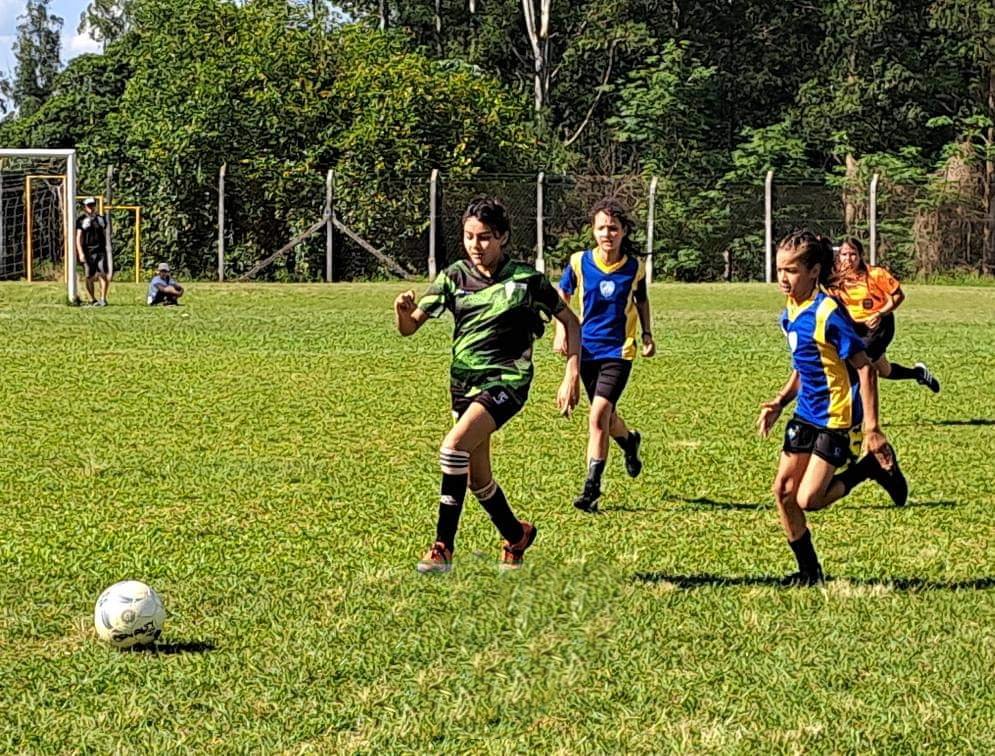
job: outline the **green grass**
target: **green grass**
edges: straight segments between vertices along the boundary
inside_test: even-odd
[[[760,441],[753,431],[758,402],[773,395],[788,374],[787,352],[776,322],[779,294],[764,285],[659,285],[651,289],[659,356],[638,363],[620,409],[644,433],[645,471],[632,482],[613,451],[600,517],[582,516],[569,504],[582,483],[586,420],[557,418],[552,400],[562,365],[542,343],[530,403],[494,440],[495,473],[518,513],[541,530],[523,571],[498,573],[499,538],[472,497],[467,503],[452,574],[418,577],[413,564],[432,540],[438,480],[437,447],[451,421],[447,402],[448,322],[432,323],[407,341],[392,333],[391,301],[399,285],[273,286],[194,285],[183,309],[146,309],[139,286],[114,285],[108,309],[66,308],[57,285],[0,284],[0,751],[429,752],[700,752],[989,751],[995,724],[995,462],[995,290],[909,286],[891,355],[898,362],[926,361],[944,383],[940,396],[911,383],[883,383],[882,417],[913,487],[910,507],[895,510],[872,484],[812,519],[815,542],[832,579],[826,590],[780,590],[773,580],[794,568],[769,493],[780,441]],[[146,580],[162,594],[169,613],[162,653],[115,653],[95,640],[90,612],[100,589],[127,576]]]

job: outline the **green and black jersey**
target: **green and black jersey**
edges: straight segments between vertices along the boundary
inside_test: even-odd
[[[547,278],[530,265],[507,259],[491,279],[483,276],[467,261],[461,260],[441,272],[419,301],[418,307],[431,317],[439,317],[446,310],[453,312],[455,323],[453,339],[451,375],[453,386],[471,394],[499,384],[515,390],[527,388],[533,377],[532,352],[533,341],[543,334],[545,323],[564,308],[564,304]]]

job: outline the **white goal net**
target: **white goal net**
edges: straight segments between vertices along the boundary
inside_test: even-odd
[[[53,280],[65,281],[70,302],[76,300],[76,286],[74,242],[75,186],[75,152],[71,150],[22,150],[0,149],[0,279]]]

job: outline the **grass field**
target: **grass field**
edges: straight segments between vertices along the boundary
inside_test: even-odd
[[[769,495],[780,439],[761,441],[753,431],[758,402],[773,395],[788,374],[776,289],[759,285],[653,286],[658,357],[638,363],[620,409],[644,433],[645,473],[631,482],[613,450],[600,517],[582,515],[570,505],[582,482],[586,418],[558,419],[552,402],[562,365],[542,343],[530,404],[495,438],[495,473],[518,513],[541,530],[523,571],[498,573],[499,538],[474,500],[469,497],[450,575],[418,576],[413,565],[433,538],[438,480],[437,446],[449,424],[447,377],[450,322],[431,323],[410,340],[394,335],[390,305],[398,285],[252,286],[193,285],[185,308],[146,309],[139,286],[115,284],[108,309],[69,309],[55,285],[3,284],[0,295],[0,751],[474,752],[991,752],[995,719],[995,288],[910,287],[890,356],[903,363],[924,359],[944,383],[938,397],[913,383],[882,384],[884,428],[899,451],[912,488],[910,506],[895,510],[871,484],[812,520],[814,539],[831,580],[825,590],[779,589],[777,579],[795,568]],[[91,608],[102,587],[125,577],[144,579],[162,594],[170,616],[159,653],[114,653],[93,637]]]

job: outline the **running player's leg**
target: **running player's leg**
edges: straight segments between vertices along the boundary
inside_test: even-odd
[[[576,508],[590,512],[596,512],[601,494],[601,482],[607,458],[610,420],[613,408],[609,400],[602,396],[595,395],[591,401],[588,427],[589,433],[586,458],[587,462],[587,473],[582,494],[573,502]]]
[[[804,511],[799,507],[797,495],[811,455],[807,453],[797,453],[782,451],[772,490],[778,510],[780,522],[798,566],[798,571],[786,577],[783,582],[787,585],[814,585],[822,582],[823,576],[807,525]]]
[[[612,438],[623,452],[627,473],[632,477],[637,477],[642,470],[642,462],[638,455],[641,443],[641,434],[636,429],[629,429],[615,408],[610,419],[609,432]]]
[[[449,569],[457,531],[467,489],[471,452],[487,440],[497,427],[491,414],[480,403],[470,402],[442,443],[439,454],[442,476],[435,543],[418,565],[420,572],[445,571]]]
[[[502,567],[506,569],[520,567],[523,562],[524,553],[535,540],[537,529],[533,524],[517,518],[511,508],[503,490],[493,477],[491,468],[489,439],[479,445],[471,454],[469,479],[470,489],[504,539],[501,560]]]

